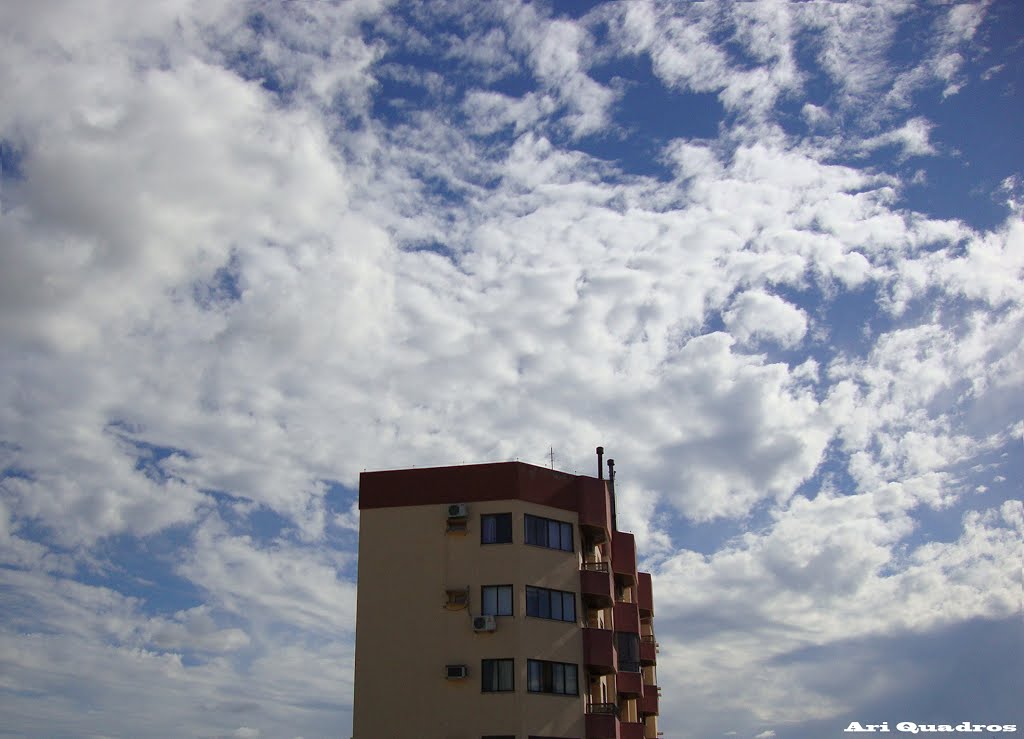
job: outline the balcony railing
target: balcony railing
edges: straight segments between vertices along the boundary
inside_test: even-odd
[[[607,573],[609,570],[609,563],[604,561],[600,562],[584,562],[580,568],[586,571],[600,572]]]
[[[586,712],[589,714],[611,715],[618,717],[620,712],[619,707],[616,703],[588,703],[586,707]]]

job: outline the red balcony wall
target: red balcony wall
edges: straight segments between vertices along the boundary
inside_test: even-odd
[[[582,630],[583,640],[584,664],[590,670],[599,674],[607,674],[615,671],[617,662],[614,631],[607,629],[586,628]]]
[[[621,739],[619,731],[619,722],[616,716],[609,714],[591,714],[587,713],[585,717],[585,725],[586,739]]]
[[[659,696],[657,686],[644,684],[644,695],[638,700],[638,710],[643,715],[659,715]]]
[[[577,481],[577,506],[580,526],[589,529],[599,542],[609,540],[611,529],[610,503],[605,481],[581,476]]]
[[[643,694],[642,674],[638,672],[623,672],[621,671],[616,673],[616,687],[619,694],[634,696],[639,696]]]
[[[653,617],[654,613],[653,602],[653,597],[652,578],[650,573],[640,572],[637,578],[637,601],[640,611],[641,618]]]
[[[598,571],[585,569],[580,571],[581,585],[581,593],[585,602],[594,607],[606,608],[612,605],[614,592],[611,571]]]
[[[628,533],[614,531],[612,538],[612,561],[614,574],[625,578],[631,583],[635,583],[637,578],[636,552],[634,536]]]
[[[640,647],[640,662],[645,665],[652,665],[656,664],[656,655],[657,651],[656,644],[652,641],[645,641],[641,640]]]
[[[632,603],[616,603],[614,606],[614,627],[616,631],[640,634],[640,625],[638,609],[636,604]]]
[[[645,724],[641,723],[620,722],[620,739],[644,739]]]

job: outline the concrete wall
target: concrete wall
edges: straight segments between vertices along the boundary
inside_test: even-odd
[[[525,586],[530,585],[579,593],[580,536],[577,513],[515,499],[470,503],[465,534],[446,533],[447,506],[435,504],[362,509],[360,524],[354,714],[354,739],[475,739],[490,734],[584,737],[584,695],[589,684],[583,664],[580,620],[586,616],[582,602],[576,597],[577,622],[570,623],[526,617]],[[577,664],[579,696],[527,693],[527,658]],[[574,524],[574,553],[524,545],[523,515],[527,513]],[[513,616],[497,617],[496,633],[474,633],[471,618],[481,612],[480,586],[513,584]],[[515,661],[515,691],[510,693],[481,693],[481,659],[512,657]],[[512,512],[513,543],[480,545],[480,514]],[[469,608],[454,611],[446,606],[446,589],[470,588]],[[445,664],[467,664],[470,676],[463,681],[445,680]]]

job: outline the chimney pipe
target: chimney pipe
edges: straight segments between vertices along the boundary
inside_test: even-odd
[[[603,446],[598,446],[596,450],[598,461],[598,479],[603,481],[603,458],[604,450]]]
[[[609,459],[607,462],[609,473],[609,481],[610,503],[612,523],[613,530],[617,530],[616,502],[615,499],[615,463],[613,459]]]

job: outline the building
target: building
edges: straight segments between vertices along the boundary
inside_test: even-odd
[[[659,709],[651,575],[637,571],[634,536],[615,530],[614,461],[608,460],[609,480],[602,479],[602,448],[598,448],[598,477],[580,476],[517,462],[371,472],[361,474],[359,496],[360,519],[353,739],[654,739]]]

